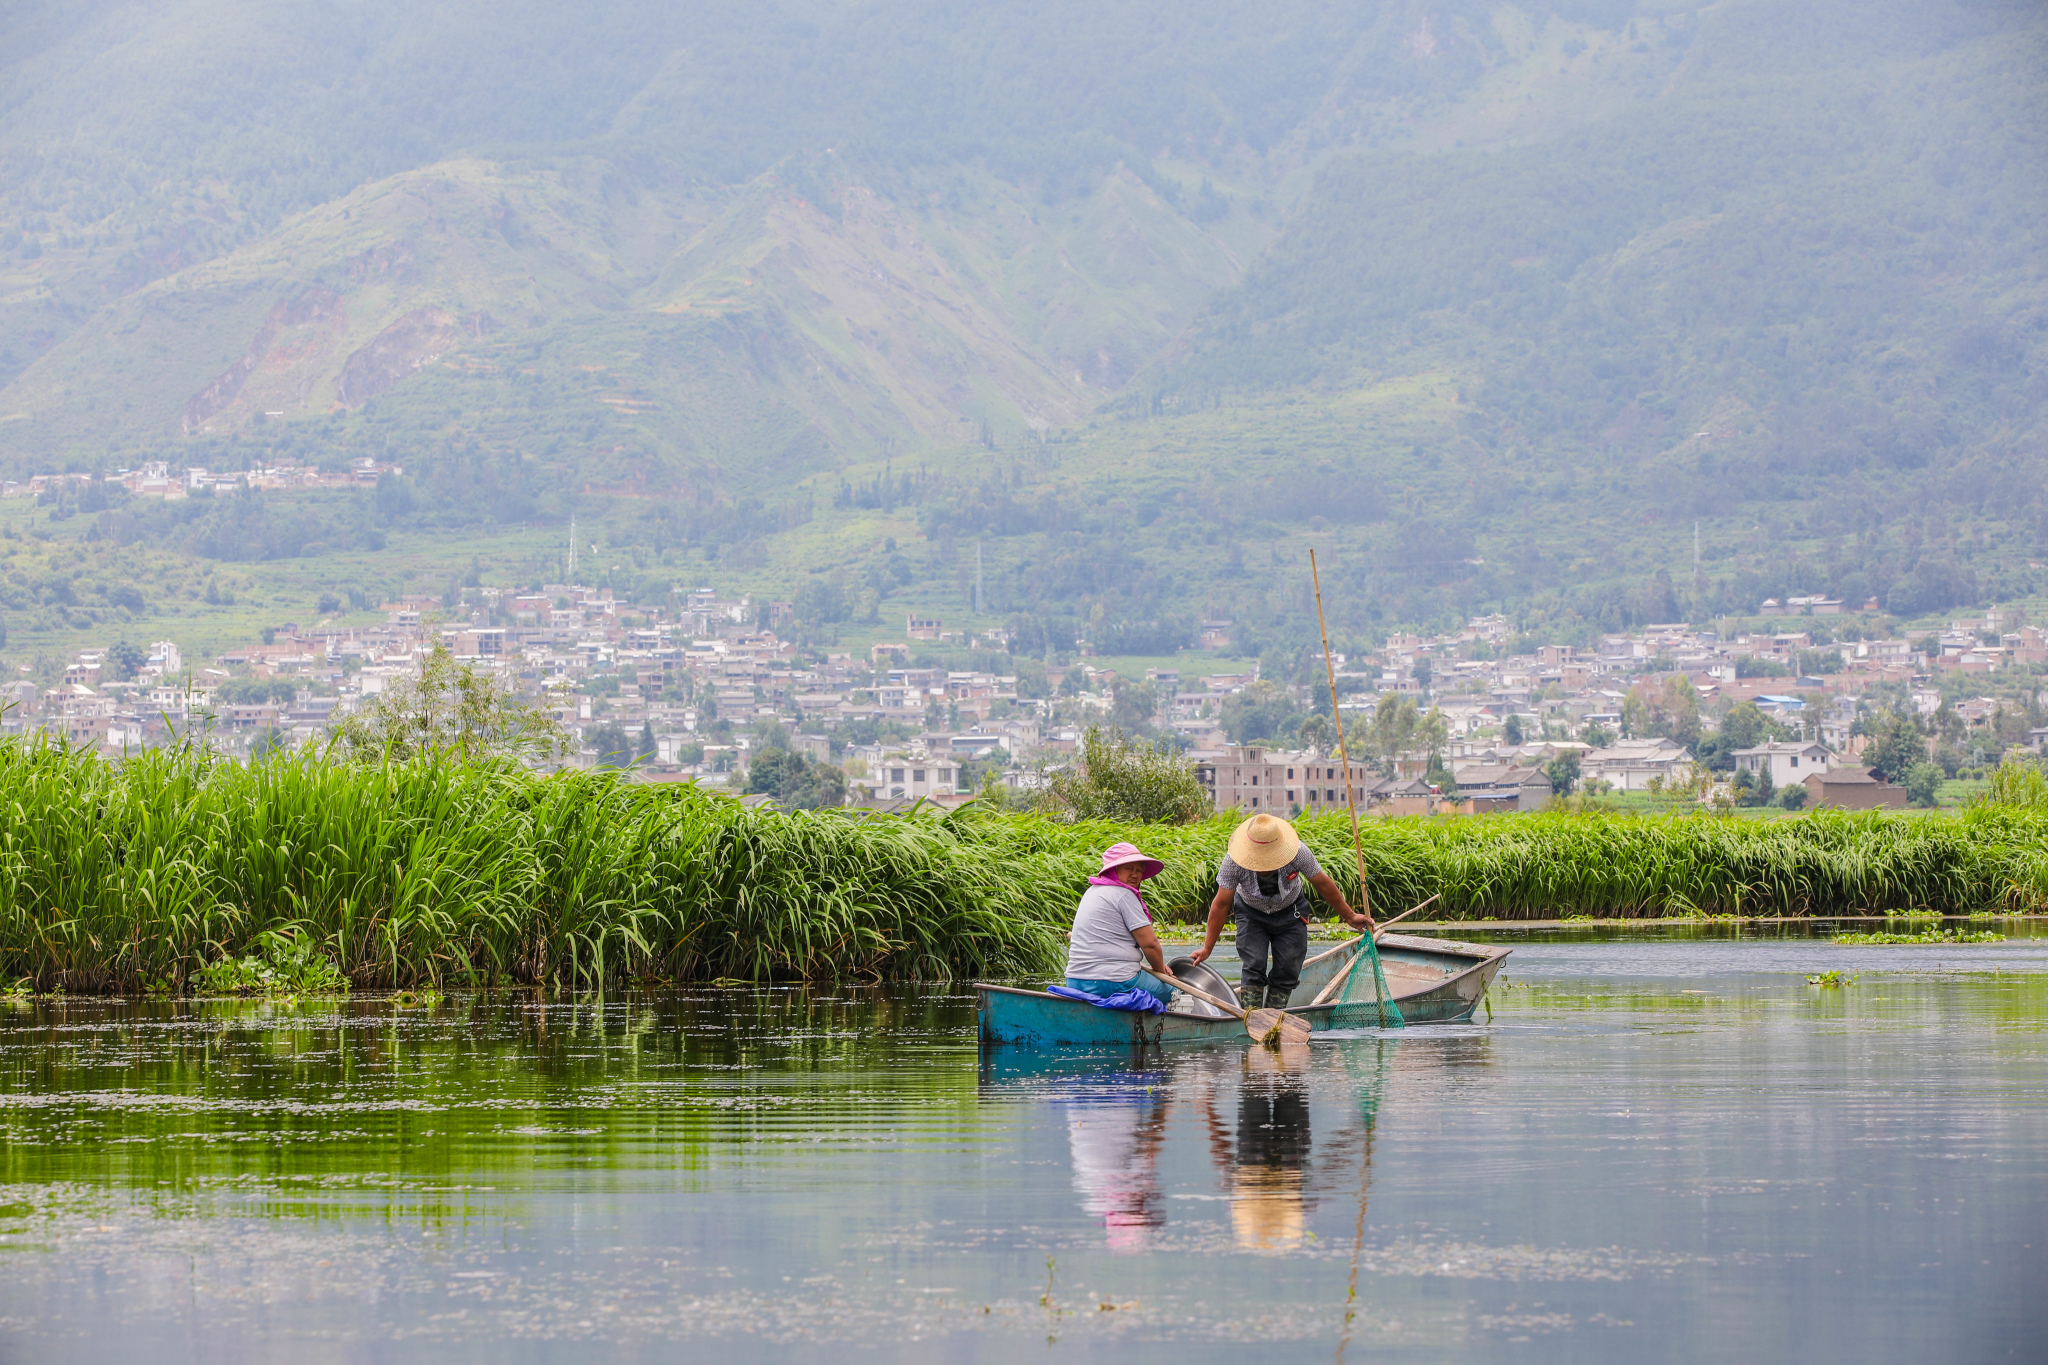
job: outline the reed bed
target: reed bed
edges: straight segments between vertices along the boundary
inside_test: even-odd
[[[1955,815],[1908,812],[1820,812],[1795,818],[1753,822],[1702,813],[1659,817],[1567,813],[1363,822],[1366,876],[1375,912],[1386,916],[1438,894],[1431,918],[1525,920],[1589,914],[1604,918],[1657,918],[1698,915],[1835,916],[1927,909],[1949,914],[1995,908],[2048,910],[2048,816],[1989,806]],[[1146,885],[1148,903],[1161,920],[1191,922],[1203,919],[1234,818],[1222,817],[1174,829],[1081,824],[1012,835],[1031,847],[1071,843],[1070,873],[1085,876],[1088,852],[1124,837],[1167,862],[1167,871]],[[1337,815],[1301,819],[1296,825],[1324,867],[1357,905],[1357,865],[1348,818]]]
[[[953,822],[930,813],[906,819],[756,810],[687,788],[627,784],[604,772],[538,776],[507,766],[412,763],[373,767],[281,754],[246,766],[189,752],[144,754],[117,766],[49,744],[0,745],[0,977],[46,989],[130,992],[183,985],[200,968],[286,938],[312,941],[356,986],[389,988],[501,982],[589,986],[642,978],[794,977],[951,978],[1039,971],[1060,957],[1063,900],[1032,894],[1031,860],[997,864]]]
[[[1076,823],[968,809],[891,817],[752,809],[688,787],[628,784],[605,772],[538,776],[513,767],[422,762],[369,767],[283,753],[246,765],[187,751],[148,753],[115,765],[47,743],[0,744],[0,981],[102,993],[181,987],[202,967],[288,939],[313,946],[359,987],[409,988],[501,982],[584,987],[642,979],[1014,977],[1057,970],[1073,905],[1106,844],[1128,838],[1168,864],[1146,893],[1158,919],[1200,921],[1233,820],[1225,816],[1178,828]],[[1567,814],[1367,823],[1366,873],[1375,909],[1385,915],[1439,893],[1439,917],[1802,915],[2048,908],[2048,815],[1989,806],[1960,815],[1830,813],[1758,823],[1702,815],[1657,818]],[[1356,903],[1356,875],[1347,820],[1304,819],[1303,836]]]

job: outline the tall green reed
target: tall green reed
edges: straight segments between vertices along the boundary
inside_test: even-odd
[[[116,765],[45,741],[0,743],[0,979],[80,991],[137,991],[256,950],[272,934],[310,943],[362,988],[502,982],[588,986],[647,977],[947,979],[1056,971],[1075,903],[1107,844],[1130,839],[1167,864],[1146,895],[1161,920],[1202,919],[1233,821],[1227,816],[1179,827],[1063,822],[978,808],[900,816],[756,809],[688,787],[628,784],[610,772],[531,773],[506,763],[328,763],[309,753],[277,753],[244,765],[190,749],[144,753]],[[1991,805],[1956,816],[1835,812],[1759,824],[1706,816],[1651,818],[1570,814],[1369,822],[1365,831],[1368,888],[1381,915],[1441,893],[1441,915],[1510,920],[1580,914],[1653,917],[1681,913],[1820,915],[1912,909],[2048,908],[2048,813]],[[1356,903],[1349,824],[1340,816],[1301,820],[1303,837]]]

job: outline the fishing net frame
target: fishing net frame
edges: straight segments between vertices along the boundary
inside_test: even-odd
[[[1334,1000],[1329,1019],[1331,1028],[1403,1028],[1404,1020],[1387,984],[1381,960],[1372,935],[1362,936],[1361,944],[1345,971],[1344,984]],[[1360,966],[1369,961],[1371,965],[1370,974],[1361,972]],[[1371,999],[1363,998],[1369,990]]]

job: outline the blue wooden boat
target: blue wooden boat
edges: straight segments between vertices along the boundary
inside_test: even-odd
[[[1111,1010],[1035,990],[976,982],[980,1041],[986,1046],[1123,1048],[1246,1040],[1242,1022],[1216,1011],[1143,1014]],[[1466,944],[1427,936],[1387,933],[1378,942],[1388,986],[1407,1025],[1468,1022],[1511,949],[1503,946]],[[1286,1009],[1318,1031],[1329,1030],[1332,1005],[1309,1005],[1335,975],[1347,969],[1360,944],[1355,939],[1309,959]]]

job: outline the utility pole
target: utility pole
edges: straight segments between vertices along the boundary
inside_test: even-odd
[[[1694,599],[1693,610],[1697,614],[1704,599],[1705,593],[1701,561],[1700,522],[1696,518],[1694,532],[1694,556],[1692,594]]]
[[[575,581],[577,558],[577,543],[576,520],[572,515],[572,520],[568,546],[567,572],[566,577],[572,585]]]

